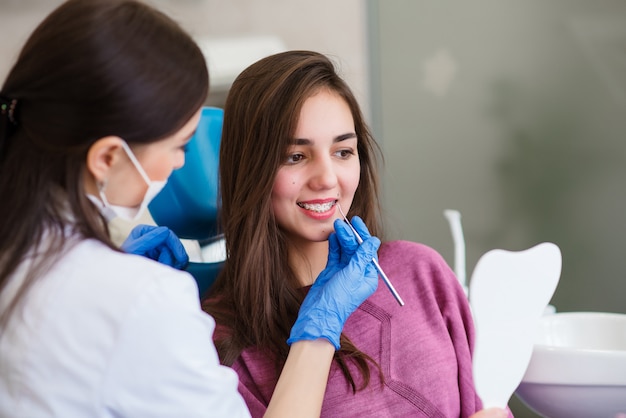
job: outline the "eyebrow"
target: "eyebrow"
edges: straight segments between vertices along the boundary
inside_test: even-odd
[[[333,143],[337,143],[340,142],[357,137],[356,133],[352,132],[348,133],[346,133],[338,136],[333,139]],[[310,145],[314,142],[312,140],[305,138],[294,138],[292,141],[292,145],[299,145],[301,146],[306,145]]]

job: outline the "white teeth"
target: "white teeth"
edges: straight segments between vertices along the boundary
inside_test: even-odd
[[[329,210],[334,206],[335,202],[336,201],[332,201],[327,203],[321,204],[316,204],[298,203],[299,206],[305,209],[316,212],[321,213],[325,212]]]

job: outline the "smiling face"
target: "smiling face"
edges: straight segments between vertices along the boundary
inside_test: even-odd
[[[328,90],[322,90],[306,100],[301,109],[296,130],[288,151],[288,157],[278,171],[274,182],[271,199],[273,211],[279,226],[286,234],[291,244],[303,248],[313,243],[324,242],[333,230],[333,221],[341,216],[335,204],[339,202],[344,212],[347,213],[359,183],[360,173],[360,165],[357,147],[358,139],[355,132],[353,117],[347,103],[337,94]]]

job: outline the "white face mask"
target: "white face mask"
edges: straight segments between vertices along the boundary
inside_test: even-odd
[[[106,219],[110,220],[116,216],[128,221],[135,221],[141,216],[149,204],[160,192],[167,184],[167,180],[163,181],[152,181],[143,168],[126,142],[122,141],[122,146],[126,153],[137,170],[148,185],[148,188],[140,205],[135,207],[118,206],[110,204],[106,198],[105,191],[106,184],[100,187],[99,194],[103,205],[102,212]]]

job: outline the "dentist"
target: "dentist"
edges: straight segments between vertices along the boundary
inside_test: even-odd
[[[107,220],[113,216],[136,219],[175,169],[184,165],[184,148],[195,130],[208,88],[208,73],[203,55],[191,38],[171,18],[135,0],[68,0],[51,13],[31,34],[0,90],[0,326],[0,417],[249,417],[249,412],[237,389],[238,377],[229,367],[221,366],[212,339],[215,321],[200,309],[196,284],[191,275],[150,259],[120,251],[109,238]],[[291,332],[291,348],[266,416],[318,416],[335,347],[330,343],[339,337],[347,317],[377,288],[377,275],[370,262],[380,242],[374,237],[357,246],[341,221],[332,235],[328,263]]]

